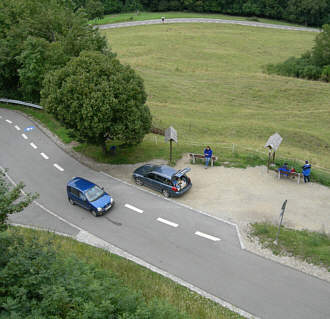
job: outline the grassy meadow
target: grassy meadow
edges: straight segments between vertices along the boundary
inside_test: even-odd
[[[296,31],[289,31],[231,25],[203,24],[192,24],[181,24],[142,26],[113,29],[102,31],[107,38],[113,51],[117,53],[122,63],[129,64],[139,73],[144,80],[148,96],[148,104],[152,113],[154,126],[165,128],[171,125],[177,129],[179,142],[175,147],[180,151],[199,149],[210,143],[221,158],[224,143],[236,144],[238,149],[248,148],[266,152],[263,147],[268,137],[277,131],[284,139],[278,153],[282,157],[304,160],[308,159],[315,165],[330,168],[330,87],[328,83],[263,74],[263,67],[268,63],[276,63],[284,60],[291,56],[297,56],[312,48],[316,33]],[[146,149],[151,147],[148,139]],[[153,149],[160,147],[154,143]]]

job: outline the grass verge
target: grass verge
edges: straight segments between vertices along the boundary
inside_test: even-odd
[[[294,230],[281,226],[278,241],[278,245],[274,244],[279,226],[275,226],[268,223],[254,223],[252,227],[251,235],[257,237],[261,243],[263,247],[271,249],[275,255],[283,255],[294,256],[309,263],[321,266],[325,268],[330,272],[330,236],[322,233],[312,232],[305,230]]]
[[[27,239],[37,236],[41,242],[46,242],[53,241],[57,250],[64,252],[66,256],[75,255],[80,259],[105,271],[114,274],[122,281],[124,285],[142,294],[147,303],[151,303],[155,297],[163,301],[172,305],[178,312],[188,314],[189,318],[196,319],[239,319],[243,317],[219,305],[160,275],[149,270],[130,261],[101,249],[90,246],[76,241],[70,238],[56,235],[52,233],[17,227],[11,227],[12,231],[17,230]]]
[[[132,21],[138,21],[158,19],[161,20],[162,16],[166,19],[181,18],[196,18],[219,19],[228,20],[245,21],[249,21],[290,26],[298,26],[300,25],[290,23],[283,21],[261,18],[257,17],[253,17],[233,16],[221,14],[205,14],[189,12],[142,12],[133,12],[116,14],[108,15],[101,19],[90,20],[89,23],[94,25],[98,25],[116,23]]]

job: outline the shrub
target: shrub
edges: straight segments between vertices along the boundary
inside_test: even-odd
[[[155,299],[153,303],[147,305],[141,295],[127,288],[112,274],[80,261],[77,257],[61,254],[56,251],[52,242],[40,243],[36,237],[26,240],[15,232],[11,234],[3,231],[0,235],[0,246],[1,250],[0,259],[0,318],[40,318],[63,319],[67,318],[86,319],[91,318],[95,319],[114,318],[172,319],[176,318],[183,319],[186,315],[180,315],[170,306]]]
[[[322,70],[321,78],[323,81],[330,82],[330,65],[327,65],[323,67]]]

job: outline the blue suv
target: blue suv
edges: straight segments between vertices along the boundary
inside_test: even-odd
[[[140,167],[134,171],[133,176],[137,185],[145,185],[158,191],[162,193],[166,197],[177,197],[182,195],[189,190],[192,186],[191,179],[185,174],[191,170],[190,168],[186,168],[177,171],[173,168],[166,165],[157,165],[147,164]]]
[[[79,177],[75,177],[69,181],[67,185],[67,193],[69,202],[73,205],[77,204],[82,207],[90,211],[95,217],[102,215],[109,210],[114,204],[113,198],[100,187],[93,183],[83,178]]]

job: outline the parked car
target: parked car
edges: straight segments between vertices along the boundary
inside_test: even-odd
[[[105,214],[114,205],[114,201],[113,197],[104,191],[104,189],[89,181],[83,178],[79,177],[74,177],[68,182],[67,187],[67,193],[69,202],[73,205],[77,204],[78,205],[90,211],[95,217]]]
[[[133,176],[137,185],[144,185],[154,189],[162,193],[166,197],[175,197],[183,195],[186,192],[192,187],[191,179],[185,174],[191,170],[190,168],[186,168],[177,171],[173,168],[166,165],[157,165],[147,164],[138,168],[134,171]]]

